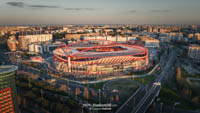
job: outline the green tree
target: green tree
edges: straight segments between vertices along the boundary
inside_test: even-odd
[[[63,109],[64,105],[59,103],[56,103],[56,111],[57,113],[61,113]]]
[[[44,99],[42,104],[44,107],[44,108],[48,109],[49,107],[49,101],[46,99]]]
[[[70,108],[66,106],[63,108],[63,109],[62,113],[70,113]]]
[[[55,105],[56,107],[56,103],[52,102],[50,105],[50,111],[52,112],[56,112]]]
[[[2,35],[4,36],[0,36],[0,50],[3,51],[8,51],[9,50],[7,44],[7,40],[9,36],[7,35]]]

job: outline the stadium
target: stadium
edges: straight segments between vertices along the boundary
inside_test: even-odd
[[[78,42],[67,45],[65,44],[61,44],[58,48],[53,51],[54,59],[54,63],[57,70],[63,72],[69,73],[73,75],[82,76],[92,76],[118,74],[130,71],[139,71],[147,69],[149,65],[148,56],[148,50],[141,43],[136,40],[132,40],[125,43],[119,43],[111,41],[99,39],[90,39],[92,40],[88,40],[78,41]]]

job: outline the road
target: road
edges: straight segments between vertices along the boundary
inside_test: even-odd
[[[148,108],[147,104],[148,105],[150,106],[155,98],[157,96],[158,96],[161,86],[153,86],[151,90],[150,89],[150,93],[149,91],[145,97],[144,95],[144,97],[140,102],[138,105],[139,105],[135,110],[134,109],[132,113],[144,113]]]
[[[150,106],[154,99],[158,94],[160,90],[160,86],[158,85],[159,86],[152,85],[156,82],[160,82],[161,84],[167,77],[167,75],[173,71],[171,71],[176,58],[176,50],[173,50],[170,54],[168,58],[166,58],[166,54],[161,57],[161,61],[159,65],[163,71],[146,86],[142,88],[128,98],[128,100],[118,109],[116,113],[144,113],[148,108]],[[40,80],[44,80],[45,81],[49,79],[56,79],[56,85],[54,86],[67,85],[65,86],[69,87],[69,94],[76,99],[82,104],[87,103],[87,102],[81,99],[77,99],[77,97],[75,93],[76,92],[76,88],[80,88],[80,95],[83,96],[84,89],[85,87],[79,84],[74,83],[73,81],[68,81],[51,76],[47,75],[49,74],[44,72],[43,73],[39,70],[19,64],[19,69],[29,72],[30,72],[36,75],[39,75]],[[99,100],[104,101],[106,102],[108,99],[110,103],[110,97],[115,96],[111,93],[106,91],[101,91],[99,94],[98,90],[93,90],[95,89],[88,88],[89,94],[92,94],[92,92],[95,92],[97,95],[93,97],[91,96],[93,95],[89,95],[89,97],[97,101]],[[104,95],[105,93],[107,96],[105,99],[104,96],[101,96],[100,99],[96,98],[100,96],[100,95]],[[167,59],[168,59],[167,63],[166,60]]]
[[[167,58],[166,51],[164,54],[161,58],[161,60],[159,66],[161,67],[162,71],[162,72],[155,77],[151,82],[138,92],[130,97],[129,98],[116,112],[117,113],[145,113],[145,112],[152,103],[156,96],[158,96],[161,86],[162,85],[154,85],[154,83],[160,83],[164,82],[164,81],[168,76],[169,75],[173,72],[172,69],[174,62],[175,64],[176,56],[176,50],[172,50],[168,58]],[[166,60],[167,59],[168,59],[167,63]]]
[[[145,113],[148,108],[152,103],[154,99],[158,96],[159,93],[161,88],[161,84],[164,83],[164,82],[173,71],[173,68],[172,68],[175,63],[176,57],[177,59],[176,54],[176,50],[174,50],[170,53],[169,58],[167,64],[165,65],[161,73],[157,76],[155,80],[157,80],[153,83],[160,83],[160,85],[151,84],[149,85],[152,85],[152,88],[146,92],[146,94],[140,102],[132,112],[133,113]]]

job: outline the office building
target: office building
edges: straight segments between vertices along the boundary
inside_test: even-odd
[[[15,36],[10,36],[8,40],[7,39],[7,44],[11,52],[12,51],[16,51],[17,49],[17,45],[18,43]]]
[[[189,46],[188,55],[188,57],[193,59],[197,61],[200,61],[200,45],[193,44]]]
[[[15,81],[15,77],[14,74],[17,69],[17,67],[15,66],[0,66],[0,113],[19,113],[17,102],[16,89]]]
[[[19,36],[19,45],[22,50],[28,50],[28,45],[32,43],[34,43],[47,42],[52,41],[52,34],[41,34],[37,35],[31,35]]]

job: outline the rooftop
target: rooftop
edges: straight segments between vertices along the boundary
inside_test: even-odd
[[[11,65],[2,65],[4,66],[0,66],[0,74],[3,74],[15,71],[18,69],[17,66]]]

